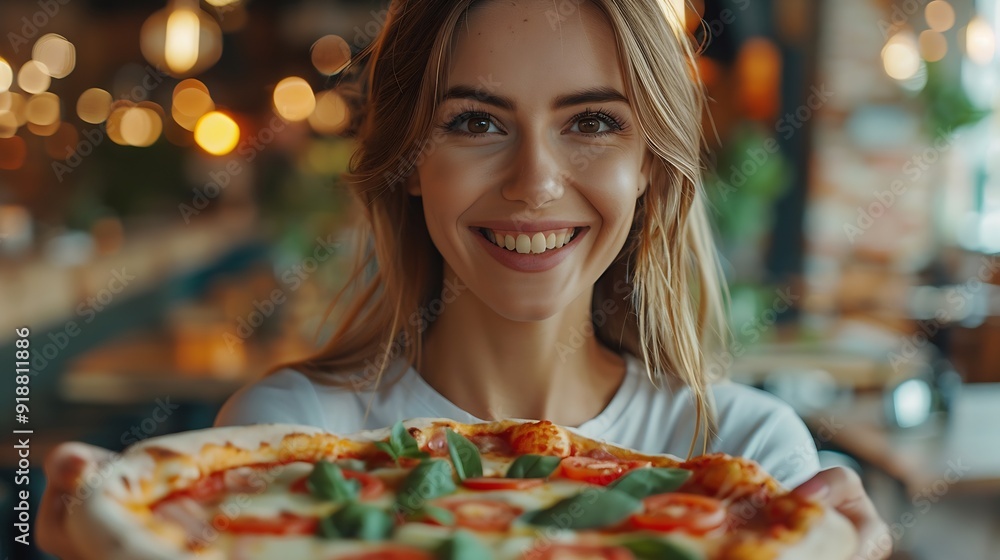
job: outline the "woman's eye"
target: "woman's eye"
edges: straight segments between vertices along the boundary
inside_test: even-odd
[[[585,134],[597,134],[611,131],[612,127],[607,123],[597,117],[584,117],[575,122],[576,130],[573,131]],[[602,124],[605,128],[602,129]]]
[[[456,127],[459,131],[474,134],[481,134],[502,132],[489,118],[477,116],[470,116],[459,120]]]

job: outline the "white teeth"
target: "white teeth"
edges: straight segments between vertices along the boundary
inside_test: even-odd
[[[512,235],[508,234],[498,234],[493,230],[485,229],[485,237],[498,246],[523,254],[539,254],[549,250],[560,248],[571,241],[574,237],[575,230],[571,229],[547,233],[537,232],[531,235],[523,234]]]

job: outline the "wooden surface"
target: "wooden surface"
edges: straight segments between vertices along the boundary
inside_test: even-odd
[[[947,420],[922,427],[905,430],[898,430],[887,427],[882,419],[882,401],[880,393],[860,395],[850,403],[809,415],[805,419],[821,444],[828,442],[883,471],[903,484],[911,496],[933,498],[948,494],[991,493],[1000,498],[1000,384],[966,384],[957,396],[952,413]]]

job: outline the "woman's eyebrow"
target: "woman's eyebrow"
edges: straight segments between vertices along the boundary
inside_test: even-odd
[[[598,87],[582,89],[572,93],[556,97],[552,103],[552,110],[580,104],[618,101],[628,103],[627,98],[619,91],[611,87],[600,86]],[[486,92],[481,89],[463,85],[455,85],[448,89],[442,100],[455,99],[471,99],[512,111],[516,109],[516,103],[510,98]]]

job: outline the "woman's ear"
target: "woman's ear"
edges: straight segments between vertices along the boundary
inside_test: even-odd
[[[638,188],[637,198],[645,194],[651,182],[651,171],[653,162],[656,160],[656,156],[647,148],[644,152],[643,160],[641,166],[640,184]]]

